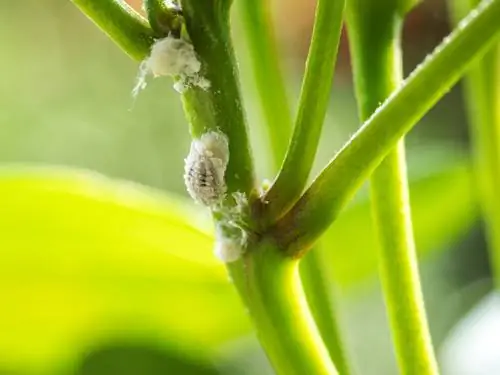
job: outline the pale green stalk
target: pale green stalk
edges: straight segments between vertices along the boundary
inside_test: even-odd
[[[473,64],[465,77],[465,95],[474,155],[480,202],[484,217],[486,226],[485,230],[489,249],[494,280],[497,289],[500,288],[500,200],[498,196],[500,189],[500,44],[496,43],[481,59]],[[449,0],[452,16],[454,23],[458,23],[473,6],[477,5],[478,0]]]
[[[334,363],[341,375],[348,375],[353,373],[352,367],[349,363],[343,338],[340,324],[336,309],[335,285],[328,273],[327,261],[323,255],[323,248],[320,246],[315,246],[300,262],[300,270],[302,283],[306,294],[308,304],[322,338]]]
[[[299,256],[307,250],[328,227],[360,186],[396,144],[418,121],[457,81],[474,60],[482,55],[500,34],[500,0],[487,0],[482,2],[466,20],[462,22],[410,76],[391,97],[387,99],[346,144],[318,176],[309,188],[295,205],[271,230],[278,241],[292,256]]]
[[[376,169],[371,178],[371,196],[373,216],[379,241],[379,263],[384,297],[387,308],[391,331],[400,373],[406,375],[434,375],[438,372],[426,316],[420,284],[411,218],[406,166],[404,141],[402,138]],[[364,122],[377,108],[402,83],[402,60],[400,43],[402,19],[396,6],[397,2],[386,1],[384,6],[365,0],[352,0],[349,4],[347,14],[356,93],[360,116]]]
[[[288,143],[291,122],[288,103],[286,97],[286,90],[279,64],[278,53],[276,46],[270,14],[269,4],[261,0],[241,0],[241,9],[255,77],[264,114],[266,115],[268,133],[271,141],[273,160],[277,169],[280,165]],[[328,280],[326,263],[320,260],[322,249],[316,248],[310,255],[301,261],[300,272],[308,303],[315,321],[322,337],[334,362],[341,374],[348,375],[350,372],[342,342],[337,318],[334,309],[334,297],[331,292],[332,286],[331,280]],[[316,36],[316,44],[310,49],[309,61],[315,62],[307,65],[308,79],[303,82],[311,87],[313,80],[320,81],[321,73],[313,75],[313,69],[318,69],[322,61],[322,72],[328,71],[327,76],[332,79],[335,61],[335,52],[338,47],[338,40],[343,8],[343,1],[334,1],[330,7],[324,5],[329,2],[320,1],[316,18],[315,35],[321,32],[330,33],[330,38],[324,42],[332,43],[332,38],[338,38],[330,45],[319,44]],[[304,125],[305,108],[310,109],[311,103],[301,106],[303,112],[299,112],[303,119],[297,123]],[[333,11],[339,24],[328,24],[327,20],[331,17]],[[328,81],[323,94],[325,101],[329,98]],[[310,100],[315,98],[310,94],[303,94],[302,98]],[[302,127],[301,132],[307,132]],[[320,60],[326,56],[325,60]]]
[[[132,58],[137,61],[141,61],[149,55],[151,45],[153,44],[153,40],[154,33],[145,19],[135,12],[128,4],[123,1],[117,0],[71,0],[79,9]]]
[[[262,208],[264,219],[268,222],[273,222],[287,211],[299,197],[306,184],[313,164],[320,138],[322,127],[328,106],[333,79],[335,65],[340,37],[345,0],[319,0],[317,4],[316,15],[311,43],[307,60],[293,135],[282,166],[275,181],[262,199],[263,204]]]
[[[274,170],[278,169],[281,164],[287,148],[290,136],[292,125],[291,113],[286,94],[286,87],[280,63],[270,12],[270,2],[266,0],[240,0],[240,13],[249,50],[253,73],[258,92],[258,97],[265,119],[267,132],[271,145]]]
[[[299,277],[298,260],[289,258],[273,243],[264,239],[258,244],[254,244],[244,258],[243,262],[230,265],[232,278],[245,300],[256,329],[259,340],[263,346],[275,370],[278,375],[331,375],[338,374],[318,331],[308,307]]]

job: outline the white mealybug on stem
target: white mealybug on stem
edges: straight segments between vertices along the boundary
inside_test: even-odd
[[[243,222],[248,209],[248,201],[246,195],[241,192],[233,192],[232,197],[235,205],[225,205],[224,200],[226,196],[227,187],[225,181],[225,174],[229,158],[229,146],[227,136],[217,131],[211,131],[204,134],[198,139],[192,141],[189,154],[185,160],[185,171],[184,178],[187,191],[194,200],[210,208],[219,217],[216,226],[214,254],[217,258],[226,263],[234,262],[244,254],[247,245],[248,235]]]
[[[146,77],[150,72],[154,76],[171,76],[175,78],[174,89],[181,93],[190,87],[197,86],[205,90],[210,87],[210,82],[205,78],[200,75],[201,67],[201,63],[198,58],[192,44],[182,38],[177,38],[170,35],[162,39],[157,40],[152,46],[150,56],[141,63],[136,86],[133,90],[133,95],[136,96],[138,92],[146,87]]]
[[[227,137],[223,133],[212,131],[202,135],[199,139],[193,139],[189,154],[185,160],[185,171],[184,178],[187,191],[194,200],[210,208],[214,208],[221,204],[225,196],[227,188],[225,182],[225,173],[229,157],[229,150]]]
[[[214,252],[215,256],[220,260],[225,263],[230,263],[238,260],[243,254],[243,248],[239,242],[231,239],[225,238],[217,238],[215,243]]]

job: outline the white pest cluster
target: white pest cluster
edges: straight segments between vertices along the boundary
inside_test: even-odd
[[[225,263],[230,263],[236,261],[243,255],[244,251],[244,246],[238,241],[231,238],[228,238],[218,233],[216,236],[214,251],[215,256],[221,261]]]
[[[153,45],[151,51],[150,56],[141,63],[137,83],[133,91],[134,97],[140,91],[146,87],[146,77],[149,73],[156,77],[161,76],[172,76],[175,80],[174,87],[179,93],[183,93],[190,87],[197,86],[205,90],[210,87],[210,82],[200,74],[201,68],[201,63],[198,58],[194,49],[193,45],[186,40],[169,35],[165,38],[157,40]]]
[[[225,196],[226,191],[225,176],[226,167],[229,160],[229,150],[227,137],[223,133],[213,131],[203,134],[200,138],[192,141],[189,154],[185,160],[185,170],[184,179],[187,190],[191,197],[196,201],[204,205],[213,209],[220,205]]]
[[[201,64],[196,55],[193,45],[180,38],[176,38],[168,35],[166,38],[158,40],[152,47],[150,56],[148,60],[148,66],[154,76],[180,76],[182,75],[190,77],[198,73],[201,68]]]
[[[226,263],[233,262],[239,259],[244,252],[248,241],[248,235],[243,222],[248,210],[248,201],[244,193],[238,192],[232,194],[235,205],[224,205],[227,188],[225,181],[225,174],[229,158],[228,139],[222,132],[211,131],[204,134],[198,139],[192,140],[190,151],[185,161],[185,171],[184,178],[187,191],[195,201],[209,208],[220,217],[216,225],[216,234],[214,252],[217,258]]]

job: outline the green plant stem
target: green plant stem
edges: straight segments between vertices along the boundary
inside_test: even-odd
[[[406,170],[403,141],[401,141],[395,150],[390,153],[375,172],[371,182],[371,192],[374,217],[380,244],[379,265],[385,301],[387,308],[392,337],[398,362],[400,373],[406,375],[434,375],[439,373],[426,317],[418,270],[418,265],[412,231],[407,182],[405,178]]]
[[[266,352],[277,374],[286,375],[332,375],[337,373],[335,368],[317,330],[307,305],[300,281],[298,270],[298,260],[294,260],[284,256],[283,252],[272,243],[264,241],[250,248],[242,262],[230,264],[229,268],[234,282],[243,296],[256,329],[258,337]]]
[[[269,4],[261,0],[241,0],[241,12],[247,39],[250,49],[250,53],[261,102],[267,122],[267,127],[271,144],[271,151],[276,169],[280,168],[288,143],[291,126],[291,119],[289,107],[286,96],[286,89],[279,63],[278,56],[269,9]],[[334,308],[333,296],[330,292],[332,284],[327,282],[327,274],[325,263],[320,260],[320,249],[316,249],[310,255],[301,261],[300,272],[303,285],[311,312],[331,357],[342,375],[349,375],[349,369],[342,342]],[[333,73],[333,68],[325,63],[324,67]],[[334,1],[338,4],[343,4],[343,1]]]
[[[314,181],[310,187],[290,211],[270,230],[282,247],[287,249],[290,256],[301,256],[329,226],[362,183],[396,144],[417,122],[457,81],[469,65],[486,50],[500,33],[500,0],[483,1],[470,16],[458,26],[456,30],[439,45],[436,49],[403,83],[398,90],[385,101],[336,155]]]
[[[317,4],[316,17],[301,92],[298,111],[292,138],[279,174],[271,187],[262,199],[265,221],[273,222],[291,207],[303,191],[310,173],[314,161],[329,100],[341,30],[345,0],[319,0]]]
[[[149,55],[150,49],[154,41],[154,32],[149,26],[146,20],[134,11],[128,4],[123,1],[117,0],[71,0],[77,7],[134,60],[141,61]]]
[[[240,0],[241,19],[242,19],[255,79],[261,105],[266,122],[266,126],[272,149],[273,164],[277,170],[281,164],[287,148],[292,126],[291,113],[286,94],[286,87],[279,61],[274,31],[272,26],[269,1],[261,0]]]
[[[475,161],[481,208],[484,216],[486,227],[486,232],[495,284],[498,290],[500,286],[500,201],[497,196],[500,189],[500,46],[497,42],[479,61],[474,63],[465,77],[465,94]],[[476,5],[477,0],[450,0],[449,3],[454,23],[458,23],[471,8]]]
[[[308,304],[317,327],[332,359],[340,374],[347,375],[351,373],[351,370],[343,343],[342,336],[335,307],[335,300],[332,289],[334,289],[332,281],[328,277],[326,262],[323,258],[322,247],[315,246],[300,262],[300,270],[301,278]]]
[[[248,137],[247,126],[242,104],[234,52],[230,36],[229,23],[229,14],[230,2],[217,0],[182,0],[182,7],[188,33],[195,49],[202,64],[202,75],[210,81],[210,88],[206,90],[195,87],[188,89],[182,96],[184,110],[190,126],[192,136],[196,138],[208,131],[221,131],[229,138],[229,150],[230,156],[225,177],[229,193],[240,191],[248,195],[254,190],[254,182],[253,165]]]
[[[411,218],[405,156],[404,140],[402,138],[373,173],[371,180],[371,195],[373,215],[380,244],[379,263],[385,301],[387,307],[391,330],[400,372],[405,375],[434,375],[438,373],[436,361],[433,350],[421,291]],[[356,92],[361,120],[366,120],[389,95],[398,87],[402,80],[402,62],[400,42],[402,20],[396,9],[390,6],[384,7],[365,0],[354,0],[349,3],[347,15]]]
[[[317,331],[304,298],[298,274],[297,262],[287,259],[272,245],[253,246],[250,242],[245,258],[227,265],[236,286],[252,317],[260,339],[273,365],[278,373],[287,375],[300,374],[337,374],[335,369]],[[236,161],[233,173],[230,168],[232,159],[246,151],[246,130],[243,124],[239,134],[236,126],[244,123],[240,114],[239,94],[233,78],[229,87],[227,81],[234,73],[234,58],[229,38],[228,17],[228,2],[213,1],[212,5],[194,0],[185,0],[182,5],[189,35],[206,71],[204,73],[212,85],[207,92],[200,90],[189,90],[184,97],[185,109],[195,137],[209,128],[217,127],[228,135],[230,142],[230,164],[226,173],[226,181],[230,190],[231,173],[235,174],[235,183],[242,180],[241,170],[245,171],[245,159]]]

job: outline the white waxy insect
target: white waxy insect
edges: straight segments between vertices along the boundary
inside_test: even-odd
[[[227,189],[225,182],[225,173],[229,157],[228,141],[226,136],[219,132],[209,132],[204,134],[199,138],[192,141],[189,154],[185,160],[185,171],[184,178],[187,191],[194,200],[208,207],[214,208],[222,203]]]
[[[197,56],[192,44],[181,38],[177,38],[170,35],[162,39],[157,40],[152,46],[150,56],[141,63],[140,69],[136,85],[133,91],[133,95],[136,96],[138,92],[146,87],[146,76],[150,73],[155,76],[171,76],[175,78],[174,89],[181,93],[191,86],[198,86],[206,91],[210,86],[210,82],[205,78],[200,75],[201,67],[201,63]]]
[[[230,263],[238,260],[243,254],[243,248],[240,243],[236,241],[230,240],[232,239],[218,238],[215,244],[214,251],[215,256],[220,260],[225,263]]]

